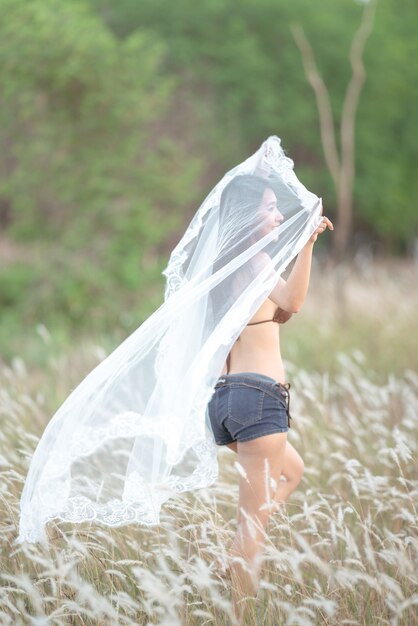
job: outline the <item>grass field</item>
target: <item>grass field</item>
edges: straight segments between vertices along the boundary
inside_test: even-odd
[[[418,466],[417,462],[418,388],[418,353],[416,324],[418,269],[410,264],[390,263],[330,272],[315,266],[310,291],[303,310],[282,329],[283,352],[292,386],[292,427],[287,436],[305,461],[304,477],[283,511],[274,515],[269,524],[262,579],[257,599],[248,603],[247,625],[329,625],[412,626],[417,623],[418,587]],[[20,354],[0,367],[0,537],[0,623],[6,625],[106,625],[223,626],[233,623],[229,588],[207,568],[214,556],[224,552],[236,531],[237,470],[235,453],[227,449],[219,451],[220,479],[211,487],[177,497],[163,506],[160,528],[129,526],[113,529],[92,525],[50,524],[50,546],[31,545],[11,546],[17,532],[19,498],[32,452],[50,417],[67,394],[109,350],[111,341],[98,337],[78,341],[57,353],[53,334],[44,329],[38,334],[40,350],[44,349],[43,365],[32,363]]]

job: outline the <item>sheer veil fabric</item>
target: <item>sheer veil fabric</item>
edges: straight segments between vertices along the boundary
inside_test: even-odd
[[[15,542],[48,542],[44,524],[51,519],[75,522],[91,521],[114,527],[133,523],[159,525],[161,506],[176,494],[210,486],[218,477],[217,452],[206,407],[230,349],[244,327],[272,290],[287,265],[300,251],[321,221],[321,200],[298,180],[293,169],[293,161],[284,154],[279,137],[271,135],[254,154],[225,174],[204,200],[171,255],[165,271],[166,285],[163,304],[106,358],[86,376],[61,405],[48,424],[33,454],[21,497],[19,534]],[[276,202],[283,219],[272,221]]]

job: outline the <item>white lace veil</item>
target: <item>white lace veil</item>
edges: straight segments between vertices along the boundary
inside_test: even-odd
[[[148,525],[158,524],[161,505],[175,494],[211,485],[218,476],[217,452],[206,407],[230,349],[244,327],[270,293],[285,268],[307,241],[320,222],[321,199],[301,185],[294,172],[292,160],[285,156],[278,137],[272,136],[249,158],[225,174],[205,199],[171,255],[164,273],[167,278],[164,303],[81,382],[59,408],[47,426],[33,455],[21,498],[20,529],[16,542],[46,542],[45,523],[52,518],[73,522],[94,521],[111,527],[135,522]],[[284,220],[278,226],[272,223],[275,198]]]

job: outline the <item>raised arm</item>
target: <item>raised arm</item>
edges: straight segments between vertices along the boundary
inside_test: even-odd
[[[281,276],[269,296],[275,303],[285,310],[292,313],[297,313],[300,309],[305,299],[309,284],[313,247],[314,243],[309,240],[299,253],[286,282]]]
[[[276,304],[289,313],[295,313],[299,311],[305,299],[309,284],[313,247],[318,235],[324,232],[327,227],[334,231],[333,224],[328,218],[324,216],[321,223],[297,256],[295,263],[286,282],[281,276],[269,296]],[[266,253],[262,252],[264,259],[260,257],[259,260],[262,263],[270,262],[270,259]]]

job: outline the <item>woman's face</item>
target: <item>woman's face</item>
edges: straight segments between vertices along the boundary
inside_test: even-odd
[[[271,188],[265,188],[260,206],[260,210],[262,214],[263,224],[263,235],[267,234],[273,230],[277,229],[280,224],[284,219],[284,217],[277,208],[277,199],[275,194]]]

